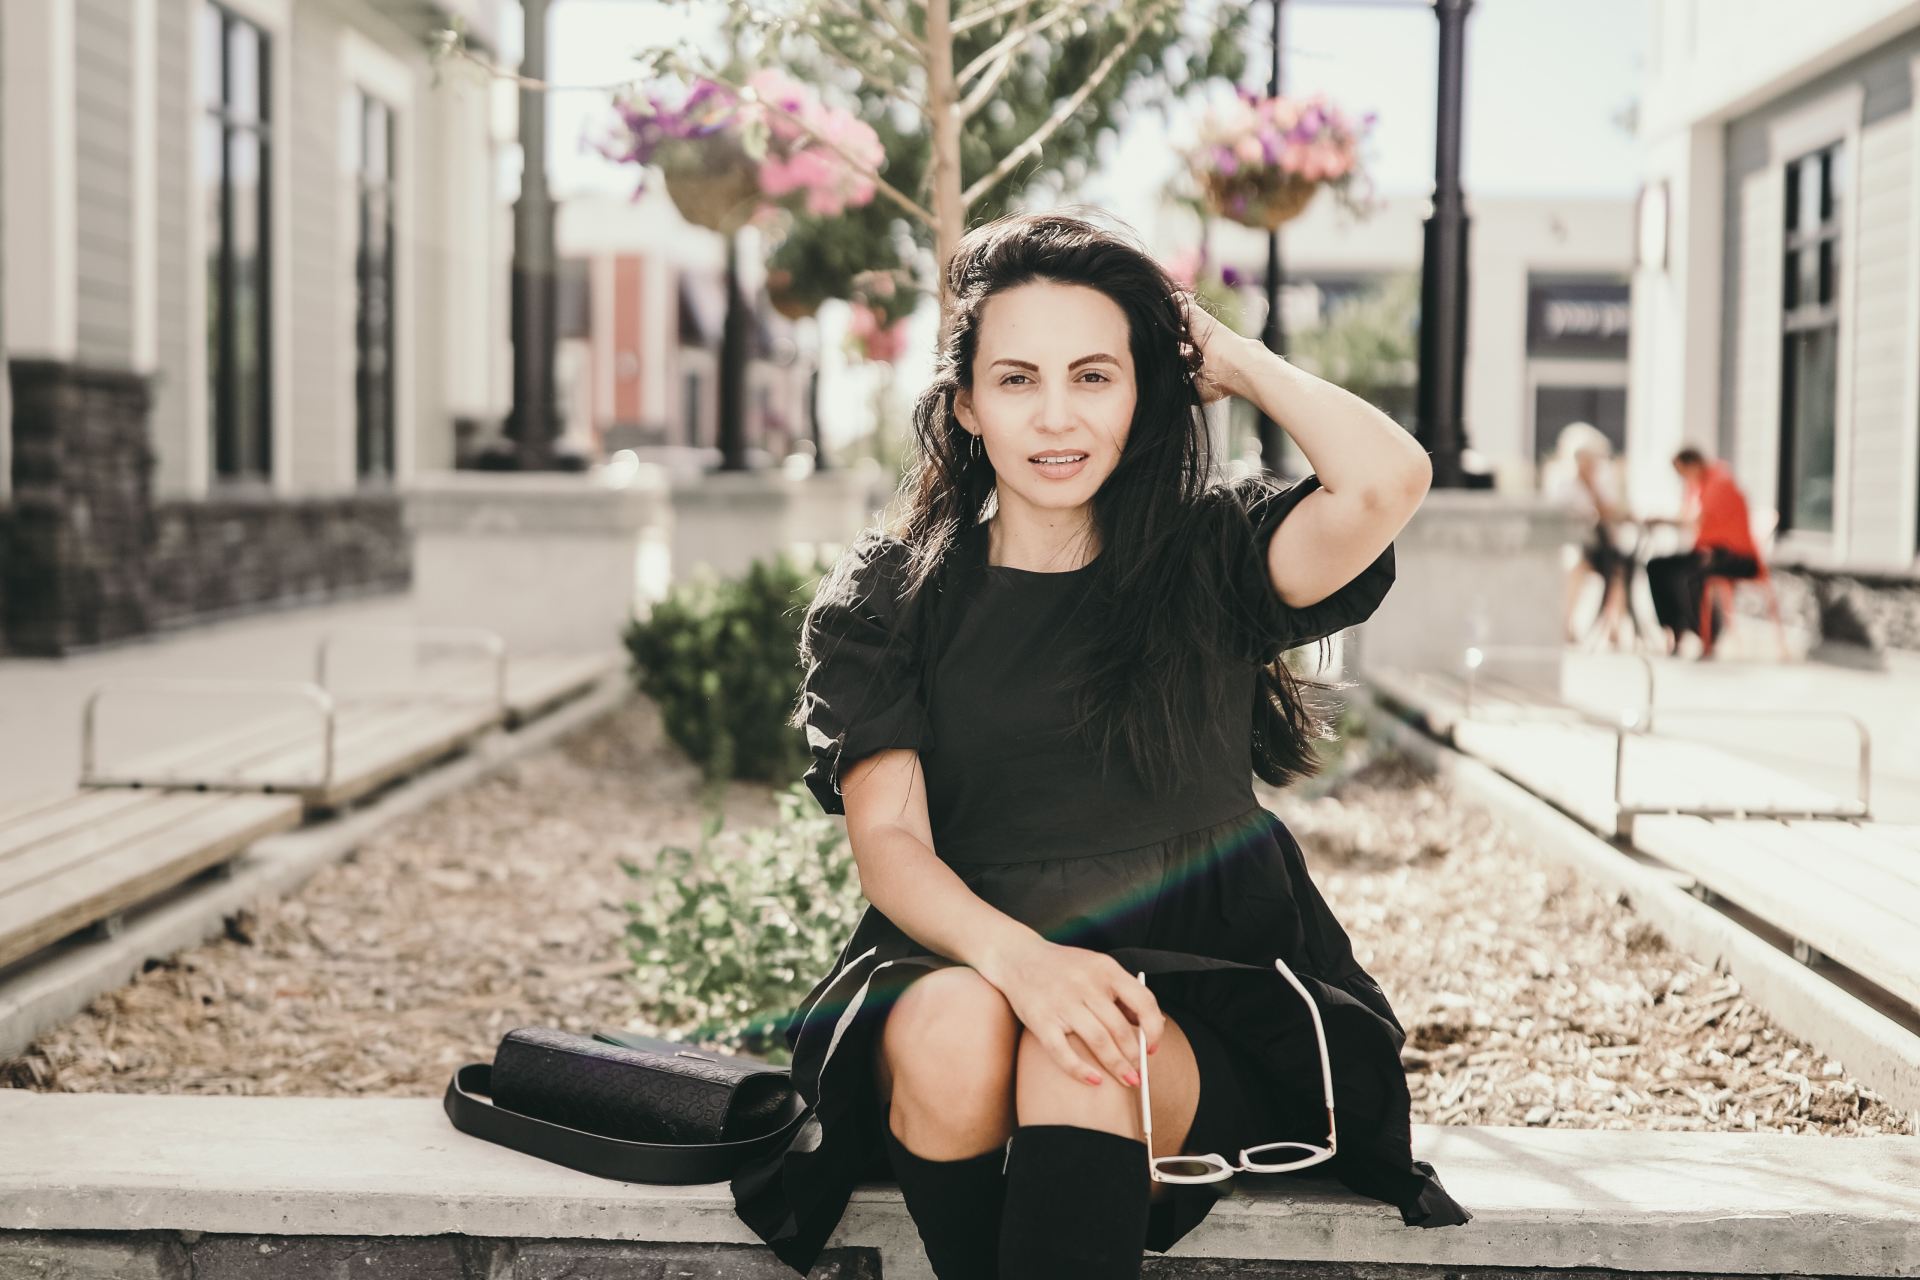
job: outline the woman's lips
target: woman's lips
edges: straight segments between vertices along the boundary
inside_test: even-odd
[[[1065,463],[1042,463],[1030,459],[1030,463],[1038,473],[1047,478],[1056,479],[1065,479],[1076,475],[1088,461],[1088,456],[1084,454],[1072,461]]]

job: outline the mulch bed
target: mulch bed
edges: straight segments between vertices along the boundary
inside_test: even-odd
[[[697,772],[666,740],[653,704],[640,697],[610,716],[383,831],[286,900],[257,903],[231,920],[227,935],[158,963],[0,1066],[0,1085],[45,1091],[287,1095],[438,1096],[456,1064],[489,1058],[503,1031],[517,1025],[650,1029],[629,982],[623,932],[632,884],[618,862],[647,863],[662,844],[697,845],[702,814]],[[1405,758],[1370,762],[1322,796],[1257,789],[1306,846],[1314,877],[1410,1033],[1404,1054],[1416,1122],[1570,1127],[1920,1134],[1920,1114],[1905,1117],[1824,1054],[1776,1027],[1730,976],[1678,953],[1623,904],[1525,847],[1484,813],[1456,801]],[[768,787],[736,782],[722,800],[728,829],[771,823],[777,813]]]

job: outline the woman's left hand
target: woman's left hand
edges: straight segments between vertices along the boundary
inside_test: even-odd
[[[1198,390],[1203,403],[1211,403],[1229,394],[1239,394],[1241,361],[1250,340],[1229,330],[1213,318],[1189,293],[1182,299],[1194,344],[1203,356],[1203,366],[1198,379]]]

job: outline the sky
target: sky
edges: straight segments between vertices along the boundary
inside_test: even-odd
[[[1471,195],[1633,196],[1639,171],[1634,141],[1614,119],[1635,97],[1650,0],[1477,0],[1468,20],[1463,181]],[[1383,195],[1432,191],[1438,25],[1428,7],[1390,7],[1361,0],[1285,0],[1283,87],[1288,94],[1322,89],[1352,115],[1379,113],[1367,158]],[[567,86],[614,82],[631,73],[631,51],[671,40],[693,16],[718,9],[717,3],[659,3],[654,0],[552,0],[550,80]],[[632,191],[632,174],[578,147],[583,130],[598,129],[605,115],[605,93],[563,92],[550,100],[551,163],[556,194]],[[1099,200],[1130,220],[1143,209],[1172,163],[1171,138],[1154,113],[1141,113],[1113,149],[1109,172],[1091,181],[1080,197]],[[1251,24],[1256,43],[1249,70],[1266,86],[1268,6],[1260,2]]]

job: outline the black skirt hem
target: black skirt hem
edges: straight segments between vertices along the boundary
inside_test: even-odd
[[[824,1249],[858,1183],[890,1179],[874,1108],[854,1081],[866,1077],[881,1015],[916,977],[956,962],[913,949],[912,941],[870,908],[832,975],[818,986],[790,1030],[794,1083],[811,1111],[787,1146],[737,1171],[731,1185],[738,1215],[781,1260],[805,1276]],[[1405,1226],[1432,1227],[1465,1224],[1474,1216],[1447,1193],[1428,1162],[1413,1160],[1408,1149],[1407,1092],[1398,1059],[1399,1031],[1352,991],[1296,968],[1295,974],[1320,1006],[1336,1080],[1337,1155],[1326,1166],[1349,1190],[1396,1207]],[[1250,1010],[1300,1009],[1297,1020],[1269,1016],[1251,1039],[1255,1056],[1296,1081],[1312,1081],[1312,1106],[1324,1131],[1317,1045],[1299,997],[1275,969],[1207,956],[1139,947],[1116,947],[1107,951],[1130,972],[1144,972],[1164,1008],[1198,1009],[1211,1025],[1246,1029]],[[1231,1183],[1179,1184],[1151,1209],[1148,1249],[1164,1254],[1201,1220]],[[1304,1036],[1313,1056],[1270,1052],[1280,1039],[1297,1048]],[[1309,1142],[1325,1138],[1307,1126],[1298,1135]]]

